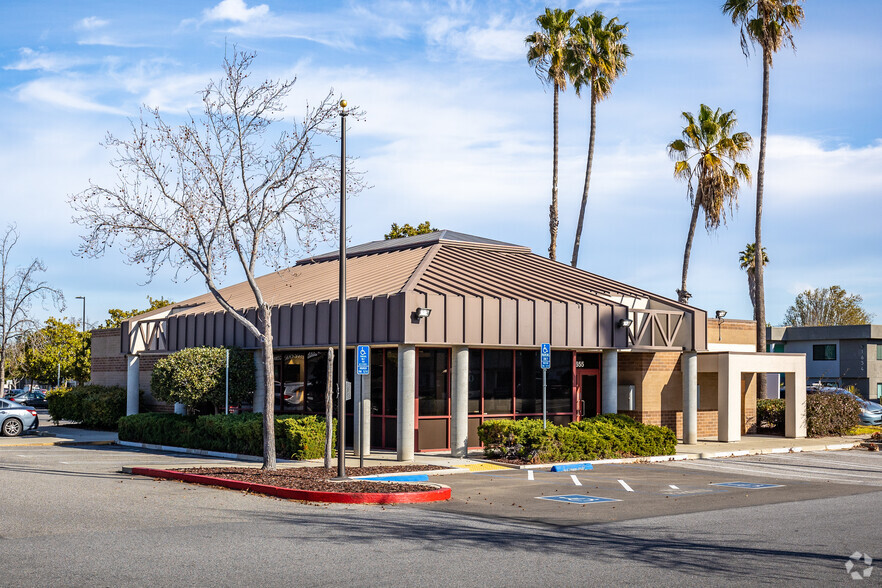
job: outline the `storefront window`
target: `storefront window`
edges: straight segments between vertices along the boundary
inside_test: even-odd
[[[552,413],[567,413],[572,412],[573,378],[572,360],[574,355],[568,351],[552,351],[551,358],[551,368],[547,370],[547,412]],[[539,376],[541,383],[541,372]]]
[[[418,399],[420,416],[444,416],[449,414],[448,389],[448,349],[420,349],[418,353]]]
[[[469,353],[468,395],[468,410],[469,414],[479,414],[482,412],[481,407],[482,383],[482,351],[471,349]]]
[[[483,375],[484,413],[489,414],[513,414],[513,395],[514,389],[513,382],[514,372],[513,368],[514,352],[509,350],[485,350],[483,361]]]

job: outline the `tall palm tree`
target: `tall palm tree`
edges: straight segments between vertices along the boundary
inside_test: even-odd
[[[742,52],[748,57],[751,44],[757,44],[762,48],[763,66],[762,112],[759,158],[757,170],[757,187],[755,233],[755,247],[762,251],[762,241],[761,234],[765,159],[768,122],[769,80],[773,54],[785,45],[789,45],[795,49],[792,31],[800,26],[804,16],[800,0],[726,0],[722,7],[723,12],[731,17],[733,24],[740,27]],[[764,300],[764,276],[763,265],[759,264],[756,269],[756,304],[757,352],[766,352],[766,326]],[[765,393],[765,377],[759,377],[759,393]]]
[[[585,212],[587,204],[593,157],[596,128],[596,104],[610,95],[613,83],[626,71],[626,60],[633,55],[624,41],[628,33],[627,23],[620,24],[616,16],[604,22],[604,16],[599,10],[588,16],[580,16],[577,20],[574,29],[574,39],[572,57],[569,69],[576,94],[580,95],[583,88],[588,87],[590,91],[590,126],[588,156],[583,192],[571,263],[574,268],[577,264]]]
[[[746,270],[748,279],[749,294],[753,309],[753,316],[755,321],[757,316],[756,291],[755,265],[756,263],[756,251],[755,244],[749,243],[744,251],[741,251],[739,259],[741,269]],[[765,266],[769,260],[764,246],[762,252],[762,265]]]
[[[746,132],[732,133],[737,123],[734,111],[722,112],[720,108],[714,111],[702,103],[697,120],[690,112],[681,113],[687,123],[682,132],[682,138],[672,141],[668,146],[669,156],[675,161],[674,176],[687,181],[689,198],[693,208],[685,249],[682,271],[681,288],[677,290],[678,298],[681,303],[687,303],[691,296],[686,288],[689,259],[699,211],[704,210],[706,229],[710,232],[726,222],[726,208],[731,214],[737,202],[737,195],[742,180],[749,183],[751,178],[749,166],[738,160],[748,155],[752,144],[752,137]]]
[[[575,10],[547,9],[536,20],[539,30],[527,36],[525,40],[528,49],[527,56],[528,61],[536,70],[537,75],[545,82],[553,86],[553,159],[552,182],[552,199],[549,211],[549,224],[550,234],[549,259],[556,259],[556,245],[558,229],[558,162],[559,92],[565,90],[568,79],[566,64],[572,41],[572,20]]]

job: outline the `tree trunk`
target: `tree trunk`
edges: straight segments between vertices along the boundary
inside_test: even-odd
[[[6,353],[5,349],[0,349],[0,398],[5,397],[5,391]]]
[[[751,302],[753,310],[753,318],[755,321],[757,317],[756,306],[756,282],[753,268],[747,268],[747,274],[749,290],[749,295]]]
[[[757,174],[757,187],[755,233],[755,254],[756,306],[755,310],[757,335],[757,351],[762,353],[766,351],[766,322],[764,302],[764,269],[762,261],[763,249],[761,236],[764,176],[768,122],[770,62],[771,56],[769,49],[764,47],[763,52],[763,84],[761,134]],[[766,382],[764,374],[759,374],[758,387],[758,397],[766,398]]]
[[[689,262],[700,205],[700,192],[695,195],[692,215],[685,247],[683,263],[682,269],[681,288],[677,291],[679,303],[687,304],[690,297],[686,288],[687,284],[687,277]]]
[[[333,378],[334,372],[333,368],[334,358],[334,351],[332,347],[328,348],[327,370],[325,402],[326,431],[325,440],[324,468],[329,469],[332,467],[333,445]]]
[[[271,325],[271,309],[267,304],[260,309],[259,314],[260,325],[263,336],[264,381],[265,391],[263,419],[263,461],[262,470],[276,470],[276,451],[274,405],[275,398],[273,344]]]
[[[596,127],[596,100],[594,87],[592,83],[591,91],[590,122],[589,145],[585,179],[577,228],[574,242],[573,253],[571,262],[572,268],[577,266],[581,237],[585,212],[587,204],[593,158]]]
[[[549,259],[556,260],[556,245],[558,230],[558,155],[559,87],[557,83],[554,84],[553,133],[553,166],[552,189],[552,200],[549,209],[549,222],[550,234]]]

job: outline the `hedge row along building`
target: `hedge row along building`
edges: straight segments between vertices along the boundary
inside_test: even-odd
[[[347,344],[371,345],[370,376],[353,376],[352,352],[347,354],[352,393],[348,403],[354,440],[368,447],[397,450],[399,459],[411,459],[414,451],[463,452],[478,445],[477,426],[486,419],[542,417],[542,373],[538,349],[543,342],[552,345],[551,367],[547,372],[547,410],[550,421],[564,423],[604,413],[625,413],[640,421],[671,427],[680,438],[693,442],[699,435],[732,442],[751,429],[755,420],[755,372],[766,371],[788,373],[788,436],[805,436],[804,393],[804,355],[755,354],[724,342],[722,324],[709,331],[720,339],[709,344],[707,312],[534,254],[528,248],[446,230],[402,239],[373,242],[347,248]],[[266,300],[273,301],[275,404],[278,413],[323,414],[328,347],[338,344],[338,256],[333,253],[300,260],[295,266],[258,279]],[[129,319],[121,328],[93,331],[93,383],[127,385],[131,412],[137,411],[138,389],[149,392],[150,373],[157,358],[193,346],[237,346],[258,351],[257,342],[208,294]],[[255,316],[250,290],[244,282],[222,290],[233,307]],[[749,330],[727,321],[727,340]],[[257,390],[254,406],[262,406],[262,391]]]

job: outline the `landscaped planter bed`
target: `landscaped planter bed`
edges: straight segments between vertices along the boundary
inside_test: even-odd
[[[360,480],[333,481],[337,470],[318,467],[279,468],[272,471],[266,471],[256,467],[231,467],[193,468],[168,470],[134,467],[130,472],[137,474],[229,488],[296,500],[369,504],[384,504],[426,502],[445,500],[450,497],[450,489],[444,485]],[[413,465],[409,466],[378,466],[346,469],[349,476],[362,476],[382,474],[397,474],[437,470],[439,467]]]

